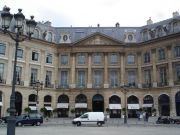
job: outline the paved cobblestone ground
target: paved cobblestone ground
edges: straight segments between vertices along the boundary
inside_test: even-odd
[[[70,126],[59,126],[52,125],[54,126],[39,126],[41,127],[33,126],[35,127],[30,126],[18,127],[16,129],[16,135],[77,135],[81,134],[86,135],[171,135],[179,135],[180,131],[180,129],[179,128],[169,127],[146,127],[140,126],[142,127],[136,126],[131,126],[109,127],[88,127],[84,126],[80,127]],[[4,127],[5,128],[0,128],[0,135],[6,135],[6,128]]]

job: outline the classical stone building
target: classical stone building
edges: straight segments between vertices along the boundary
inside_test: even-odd
[[[123,108],[127,107],[129,117],[136,117],[136,113],[142,108],[146,110],[150,113],[155,110],[157,115],[161,115],[180,116],[180,15],[175,11],[172,18],[156,23],[152,22],[151,18],[147,21],[147,25],[140,27],[121,27],[118,22],[114,27],[100,27],[100,24],[96,27],[52,27],[50,22],[39,22],[34,32],[33,38],[20,43],[17,54],[18,58],[16,71],[17,71],[16,99],[15,103],[16,107],[17,115],[23,114],[25,108],[30,107],[32,111],[44,107],[48,110],[56,110],[59,117],[69,116],[74,108],[76,117],[86,111],[104,111],[109,110],[111,117],[120,117],[123,113]],[[0,116],[6,115],[9,105],[12,86],[12,78],[14,57],[15,43],[8,35],[0,31]],[[39,103],[37,109],[37,89],[33,89],[33,84],[38,80],[44,84],[42,89],[38,91]],[[15,33],[15,29],[11,26],[10,30]],[[24,35],[27,32],[23,31]]]

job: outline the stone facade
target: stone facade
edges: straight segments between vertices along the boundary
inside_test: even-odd
[[[33,68],[37,69],[37,80],[44,82],[43,88],[39,92],[39,109],[45,106],[44,97],[48,95],[51,96],[51,100],[50,104],[53,109],[57,108],[58,98],[61,95],[67,95],[69,99],[68,109],[68,113],[75,108],[76,98],[80,94],[86,95],[87,101],[87,105],[86,109],[94,110],[94,108],[93,101],[94,94],[101,95],[103,98],[102,104],[103,106],[101,111],[106,111],[106,108],[109,108],[109,99],[114,95],[119,96],[121,108],[126,108],[124,89],[127,89],[127,98],[133,95],[138,98],[139,108],[143,108],[144,100],[145,96],[150,95],[153,99],[153,103],[151,107],[157,109],[156,114],[161,115],[163,109],[159,102],[161,95],[167,95],[169,98],[169,104],[164,105],[169,107],[169,116],[176,116],[178,112],[175,98],[177,93],[180,92],[180,82],[177,75],[178,70],[176,67],[180,64],[180,60],[176,53],[176,48],[180,42],[180,32],[173,33],[169,35],[164,36],[141,42],[136,42],[136,40],[128,43],[127,38],[125,39],[126,43],[118,40],[100,32],[96,32],[92,34],[72,43],[68,39],[68,43],[57,43],[35,38],[31,40],[20,43],[20,47],[23,51],[23,58],[18,58],[17,65],[22,67],[21,80],[23,82],[16,86],[16,92],[19,92],[22,97],[21,113],[24,113],[24,108],[30,106],[29,96],[32,94],[36,94],[36,92],[30,84],[31,76],[31,69]],[[14,53],[15,43],[5,34],[1,31],[0,36],[0,43],[6,46],[5,55],[0,55],[0,63],[4,64],[3,80],[0,84],[0,89],[2,100],[0,105],[1,109],[1,116],[5,116],[9,107],[12,80]],[[84,76],[85,83],[82,88],[78,86],[79,81],[78,77],[78,71],[84,71],[85,75]],[[102,81],[101,85],[95,86],[95,71],[100,71],[101,73]],[[62,86],[61,71],[67,71],[67,77],[65,81],[67,81],[68,85],[64,87]],[[114,86],[111,82],[111,71],[116,71],[118,83]],[[47,71],[51,71],[52,75],[49,84],[45,85]],[[32,60],[32,52],[34,51],[38,52],[38,60],[36,61]],[[95,64],[95,56],[97,53],[101,58],[100,64]],[[159,59],[160,48],[164,50],[165,58],[163,59]],[[114,53],[117,57],[117,62],[111,64],[111,57]],[[135,78],[132,87],[131,84],[131,76],[128,75],[130,70],[134,73],[133,78]],[[145,77],[145,70],[149,70],[150,77],[148,83]],[[63,55],[67,56],[68,60],[68,64],[62,64]],[[85,63],[78,63],[79,55],[83,55]],[[52,59],[52,63],[47,63],[47,55],[51,53]],[[128,57],[133,55],[133,60],[132,64],[128,62]],[[162,81],[161,75],[166,75],[165,77],[166,81]],[[161,67],[163,67],[165,73],[161,73]],[[145,53],[148,52],[149,54],[145,60]],[[180,27],[179,21],[177,26]],[[126,84],[129,86],[125,88]]]

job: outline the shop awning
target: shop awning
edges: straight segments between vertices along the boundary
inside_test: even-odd
[[[0,106],[3,106],[3,104],[4,103],[0,102]]]
[[[68,108],[69,103],[58,103],[57,106],[57,108]]]
[[[142,107],[152,107],[154,105],[152,104],[143,104]]]
[[[45,106],[46,110],[51,111],[54,109],[50,106]]]
[[[122,109],[121,106],[121,104],[109,104],[109,109]]]
[[[37,110],[37,107],[35,106],[30,106],[28,107],[32,110]]]
[[[140,108],[139,104],[128,104],[128,109],[132,110],[135,109],[139,109]]]
[[[76,103],[75,106],[75,108],[87,108],[87,103]]]

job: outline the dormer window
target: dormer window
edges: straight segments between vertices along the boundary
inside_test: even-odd
[[[133,35],[131,34],[128,35],[128,40],[131,41],[133,40]]]
[[[35,29],[33,35],[34,38],[39,38],[39,30]]]
[[[50,31],[48,34],[48,41],[51,42],[52,42],[52,33]]]
[[[146,31],[145,30],[142,34],[143,41],[147,41],[148,39],[148,32]]]
[[[158,30],[158,37],[161,37],[163,35],[162,30],[160,27]]]
[[[178,32],[179,28],[178,30],[178,24],[179,23],[175,22],[173,24],[173,32]]]

